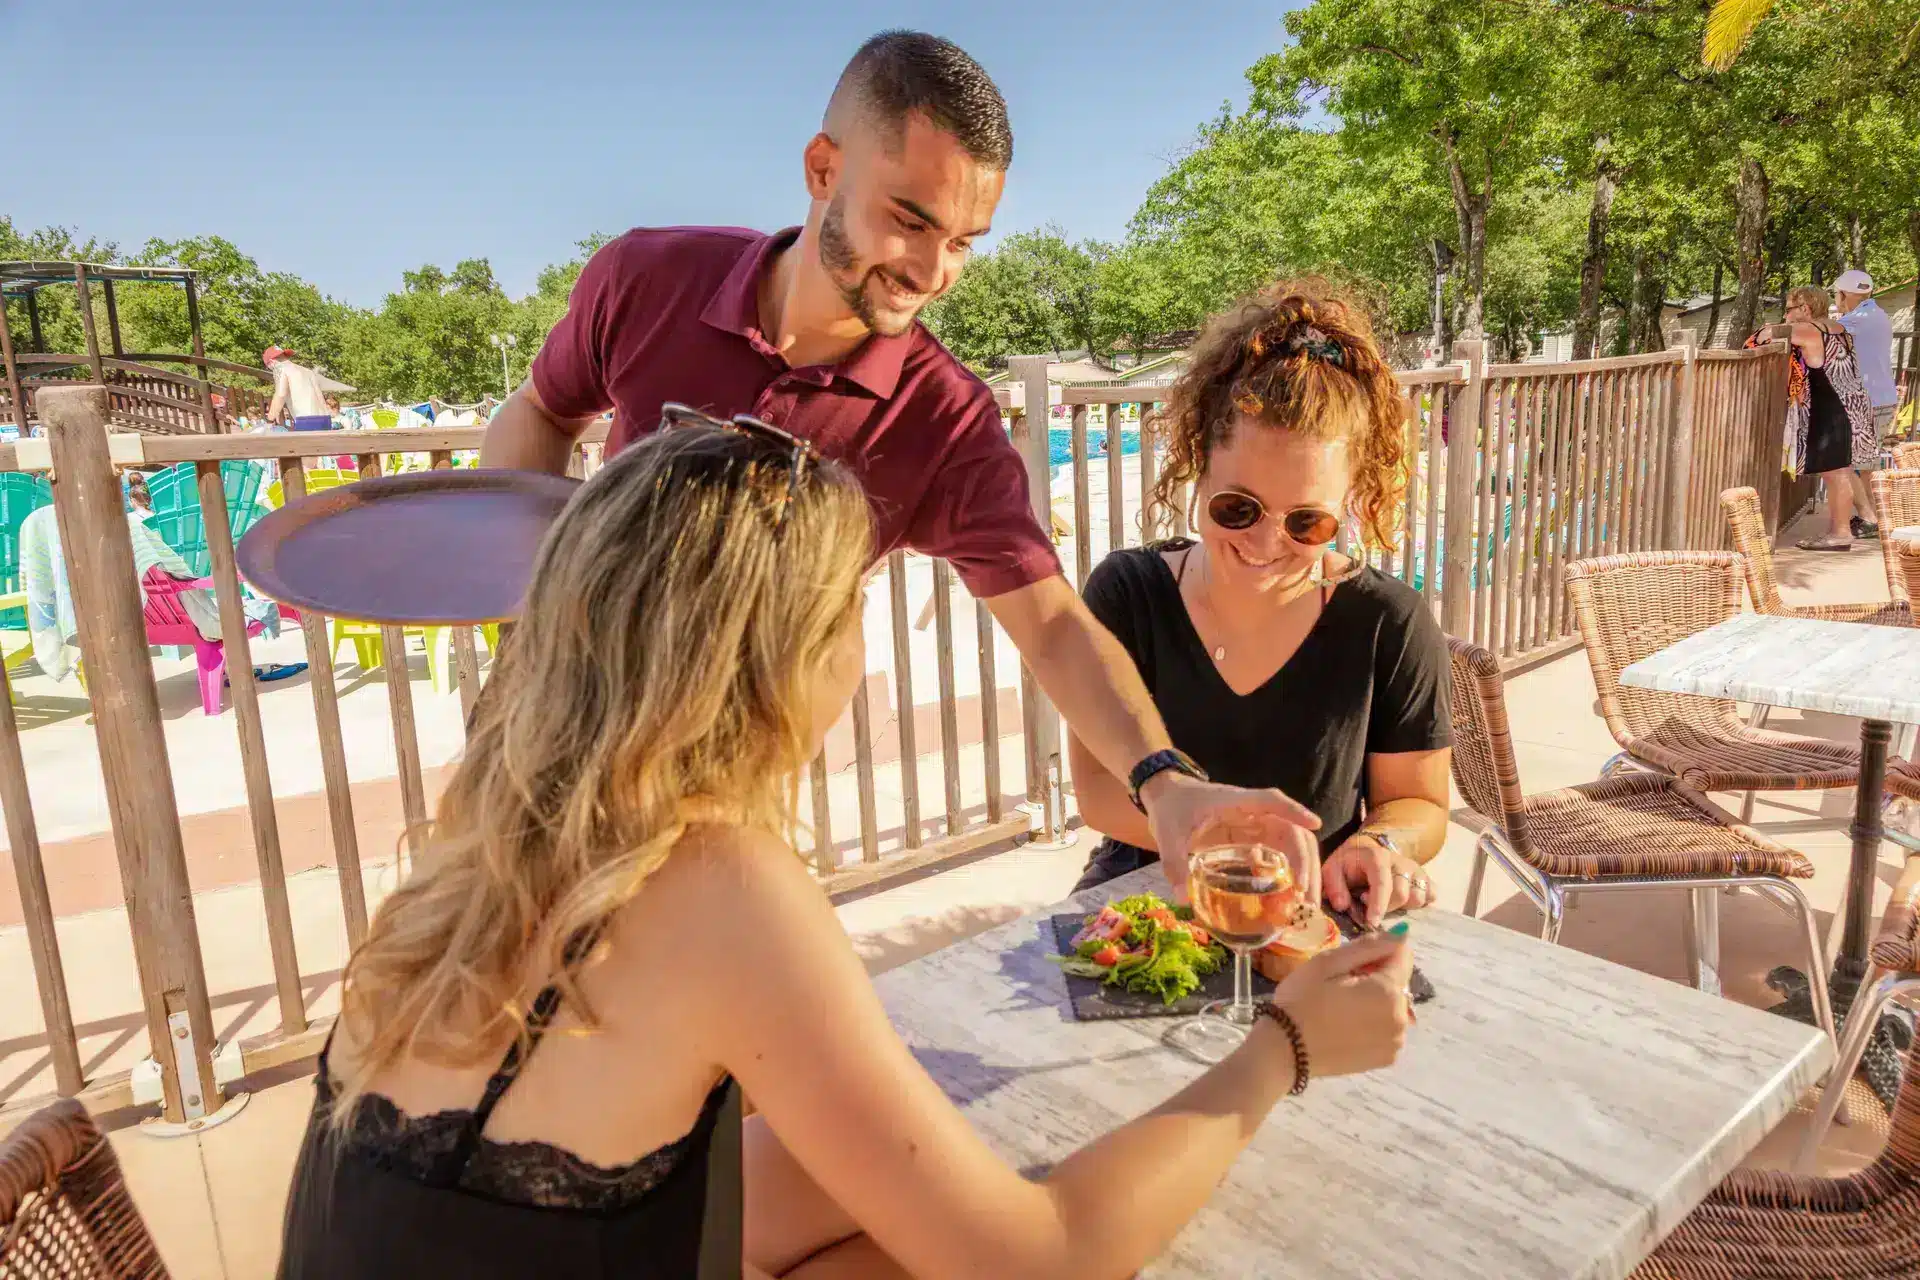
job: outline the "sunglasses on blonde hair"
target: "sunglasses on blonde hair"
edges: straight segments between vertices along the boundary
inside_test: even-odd
[[[1290,539],[1304,546],[1324,546],[1334,541],[1340,530],[1340,517],[1326,509],[1309,505],[1301,505],[1276,514],[1282,529]],[[1239,490],[1222,488],[1207,499],[1207,515],[1217,526],[1232,531],[1244,531],[1252,528],[1271,513],[1256,496]]]
[[[800,477],[806,463],[818,460],[819,455],[810,443],[772,424],[746,414],[736,415],[729,419],[722,419],[676,402],[666,402],[661,407],[661,428],[702,427],[731,431],[776,444],[788,451],[789,480],[784,500],[775,520],[775,536],[782,534],[796,494]]]

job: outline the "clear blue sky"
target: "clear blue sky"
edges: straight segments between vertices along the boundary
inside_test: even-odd
[[[0,0],[0,49],[10,49],[4,108],[19,136],[39,139],[30,161],[15,147],[0,183],[0,210],[26,229],[55,223],[135,249],[149,237],[223,234],[271,270],[293,271],[354,304],[375,305],[409,267],[483,255],[516,297],[588,232],[648,224],[734,223],[770,229],[797,221],[805,209],[798,160],[841,65],[864,37],[892,25],[931,30],[957,40],[995,76],[1011,106],[1017,154],[996,229],[1020,230],[1055,221],[1076,237],[1117,237],[1148,185],[1224,101],[1244,102],[1244,68],[1279,44],[1285,0],[1268,9],[1244,5],[986,0],[963,6],[908,0],[802,4],[741,0],[625,4],[592,0],[481,0],[436,4],[339,0],[297,5],[206,0],[175,6],[108,0]]]

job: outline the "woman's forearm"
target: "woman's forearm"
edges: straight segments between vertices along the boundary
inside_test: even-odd
[[[1084,1147],[1055,1168],[1044,1182],[1055,1198],[1067,1238],[1075,1244],[1073,1274],[1092,1277],[1125,1275],[1142,1258],[1157,1256],[1209,1198],[1274,1105],[1289,1091],[1294,1079],[1291,1048],[1277,1026],[1258,1019],[1245,1044],[1227,1060],[1151,1112]]]
[[[1423,797],[1405,797],[1387,801],[1369,809],[1363,830],[1392,831],[1404,854],[1415,861],[1424,864],[1431,861],[1445,843],[1448,817],[1445,807]]]

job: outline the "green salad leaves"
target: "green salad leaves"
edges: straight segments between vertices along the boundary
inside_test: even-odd
[[[1152,894],[1139,894],[1111,903],[1089,917],[1073,941],[1074,954],[1058,957],[1066,973],[1089,978],[1136,993],[1153,995],[1169,1006],[1199,988],[1204,978],[1220,970],[1230,957],[1193,918],[1192,908],[1174,906]]]

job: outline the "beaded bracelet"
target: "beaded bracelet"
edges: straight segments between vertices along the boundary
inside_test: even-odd
[[[1263,1016],[1274,1022],[1287,1036],[1292,1046],[1295,1068],[1295,1079],[1288,1096],[1297,1096],[1305,1091],[1310,1077],[1309,1058],[1303,1035],[1295,1022],[1285,1010],[1269,1000],[1256,1006],[1256,1016]]]

